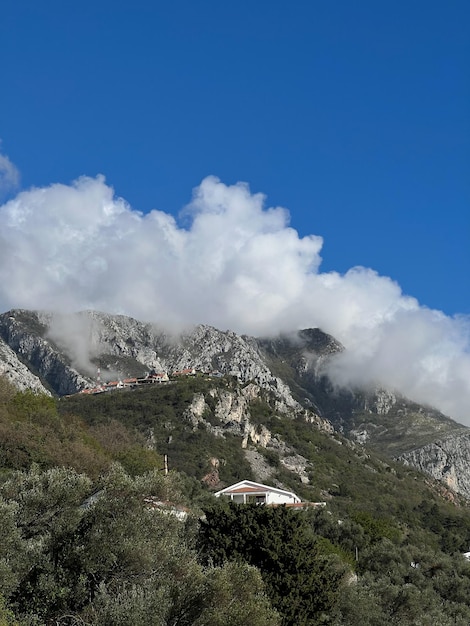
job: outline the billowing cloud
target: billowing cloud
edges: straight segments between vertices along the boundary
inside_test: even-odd
[[[279,331],[318,326],[345,344],[347,351],[335,362],[332,374],[341,384],[372,384],[392,387],[417,401],[429,403],[458,419],[470,423],[470,380],[469,319],[454,319],[420,306],[416,299],[403,295],[397,283],[367,268],[355,267],[345,274],[320,272],[322,238],[315,235],[301,237],[289,225],[289,213],[283,208],[266,208],[263,194],[252,194],[246,184],[227,186],[214,177],[207,177],[194,191],[192,200],[183,213],[189,225],[183,228],[171,215],[156,210],[143,215],[133,209],[100,178],[80,178],[70,186],[58,184],[22,192],[0,208],[0,308],[40,308],[65,312],[88,309],[125,314],[175,328],[201,322],[254,335],[274,334]]]

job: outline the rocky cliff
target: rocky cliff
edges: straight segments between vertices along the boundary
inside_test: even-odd
[[[89,382],[71,365],[70,356],[48,336],[48,323],[52,316],[35,312],[23,311],[12,311],[1,316],[0,325],[0,337],[28,368],[31,371],[36,373],[46,386],[59,395],[74,393]],[[26,379],[21,379],[20,386],[24,386]]]
[[[16,310],[0,315],[0,335],[10,348],[44,380],[58,396],[74,393],[96,382],[98,367],[102,379],[109,380],[142,375],[147,371],[170,372],[193,368],[202,372],[215,372],[236,377],[242,382],[252,381],[275,395],[281,410],[302,410],[301,406],[293,397],[288,385],[279,377],[275,376],[263,359],[256,339],[240,336],[230,331],[223,332],[209,326],[199,325],[177,336],[166,333],[151,324],[146,324],[125,316],[114,316],[96,312],[85,312],[68,316],[39,312]]]
[[[275,452],[281,464],[287,469],[298,475],[303,483],[309,483],[308,472],[312,465],[281,437],[272,433],[268,428],[253,417],[253,409],[257,402],[265,403],[264,394],[259,386],[253,383],[229,389],[217,388],[210,389],[207,394],[201,393],[195,394],[192,402],[186,411],[184,416],[191,424],[194,431],[202,426],[217,437],[225,437],[229,434],[241,440],[241,446],[256,478],[264,481],[274,472],[266,460],[257,450],[262,449]],[[331,425],[310,413],[310,420],[317,429],[327,432],[333,432]],[[208,478],[213,486],[217,486],[217,465],[218,459],[214,459],[214,467]],[[265,404],[270,414],[275,415],[275,408]],[[208,419],[209,413],[213,419]]]
[[[398,459],[406,464],[414,467],[428,474],[437,480],[441,481],[454,491],[461,494],[470,500],[470,429],[463,429],[448,436],[400,455]]]
[[[50,392],[45,388],[40,379],[31,372],[19,359],[16,353],[0,338],[0,376],[4,376],[18,388],[23,391],[29,389],[35,392],[45,393],[50,395]]]

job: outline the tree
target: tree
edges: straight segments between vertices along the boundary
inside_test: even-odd
[[[280,622],[280,616],[271,606],[265,592],[265,587],[259,570],[254,567],[244,563],[228,562],[221,567],[207,570],[206,582],[207,588],[206,605],[199,618],[194,622],[194,626],[277,626]]]
[[[20,626],[16,620],[14,615],[5,605],[5,601],[2,595],[0,595],[0,626]]]
[[[73,544],[74,534],[84,514],[81,505],[91,491],[91,481],[85,476],[63,468],[56,468],[43,472],[35,465],[29,472],[17,472],[2,485],[0,505],[9,512],[7,525],[3,525],[3,533],[7,534],[0,548],[1,561],[9,563],[10,577],[14,576],[14,585],[10,581],[9,597],[12,607],[18,611],[30,611],[39,615],[53,613],[69,605],[76,593],[74,575],[64,561],[64,556]],[[9,586],[3,586],[4,592]]]
[[[83,623],[104,626],[167,626],[171,624],[186,626],[225,623],[235,626],[276,624],[276,616],[264,593],[264,586],[257,571],[247,566],[205,568],[198,561],[193,545],[193,524],[184,524],[167,509],[158,507],[157,502],[168,501],[179,503],[179,476],[172,472],[166,477],[159,471],[132,478],[119,465],[115,465],[95,486],[86,476],[69,469],[57,468],[43,472],[37,466],[28,472],[17,472],[1,486],[0,512],[4,521],[0,529],[0,590],[20,622],[31,625],[50,623],[73,626]]]
[[[281,506],[276,508],[253,505],[243,505],[218,503],[205,511],[206,519],[201,524],[199,543],[204,562],[220,566],[227,561],[244,562],[259,568],[272,603],[282,616],[284,625],[321,624],[322,616],[333,607],[347,568],[337,556],[323,554],[304,513]]]

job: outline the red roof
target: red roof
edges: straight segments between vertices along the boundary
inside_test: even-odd
[[[254,493],[267,492],[271,490],[267,488],[242,487],[237,488],[239,489],[230,490],[225,492],[226,493]]]

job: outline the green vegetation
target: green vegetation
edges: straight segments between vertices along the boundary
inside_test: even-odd
[[[87,397],[78,395],[60,400],[58,409],[62,415],[80,415],[94,431],[116,423],[123,425],[126,429],[147,439],[151,438],[159,454],[168,454],[169,466],[190,476],[201,478],[211,470],[210,459],[215,457],[221,460],[219,469],[221,480],[228,484],[247,478],[253,478],[251,468],[247,461],[239,444],[239,440],[227,434],[225,438],[213,436],[204,426],[193,426],[185,415],[193,399],[195,394],[206,393],[207,400],[204,419],[213,424],[219,423],[214,414],[215,404],[207,393],[211,388],[232,389],[236,383],[230,379],[207,379],[203,377],[185,377],[166,385],[152,385],[130,391],[126,390]]]
[[[242,626],[247,623],[263,626],[277,623],[277,616],[266,598],[261,577],[256,569],[243,564],[204,568],[197,562],[196,553],[191,547],[193,531],[175,517],[150,505],[151,500],[178,500],[178,475],[172,474],[165,477],[159,472],[152,472],[133,479],[116,464],[94,485],[87,476],[59,467],[43,472],[34,466],[30,472],[17,472],[3,484],[0,493],[3,525],[0,546],[0,587],[8,601],[8,609],[0,606],[5,624],[13,624],[13,615],[20,624],[95,624],[101,626],[129,625],[146,626],[173,624],[209,626],[226,623]]]
[[[109,420],[105,423],[90,425],[83,419],[71,413],[61,415],[58,409],[58,401],[44,395],[35,394],[29,391],[21,393],[15,392],[6,381],[0,378],[0,471],[28,469],[33,463],[44,469],[60,466],[68,467],[95,477],[111,465],[112,461],[119,461],[133,475],[163,466],[162,457],[154,451],[145,448],[145,439],[137,430],[128,428],[117,420]]]
[[[258,568],[261,572],[269,596],[282,617],[282,624],[294,626],[323,623],[325,618],[335,605],[347,568],[338,556],[323,550],[305,516],[285,507],[273,508],[261,506],[218,503],[205,510],[205,519],[201,524],[199,543],[203,560],[220,566],[226,562],[245,562]]]
[[[250,407],[253,423],[267,427],[276,438],[308,460],[309,485],[282,465],[278,447],[259,448],[273,473],[268,482],[278,481],[307,501],[325,500],[327,507],[296,511],[283,507],[237,506],[215,500],[200,481],[212,467],[210,458],[218,458],[220,478],[226,484],[253,476],[241,445],[242,436],[213,434],[213,426],[220,428],[212,389],[237,390],[235,380],[191,377],[168,384],[88,397],[79,395],[58,400],[28,392],[22,394],[0,379],[0,626],[154,625],[239,626],[301,625],[363,626],[467,626],[470,622],[470,565],[461,554],[470,549],[470,511],[463,499],[444,500],[445,489],[417,473],[338,436],[321,432],[303,419],[279,415],[269,396],[253,401]],[[187,412],[196,394],[205,398],[203,417],[210,426],[192,420]],[[157,501],[185,507],[192,512],[184,523],[155,505]],[[164,454],[169,455],[170,474],[162,473]]]

